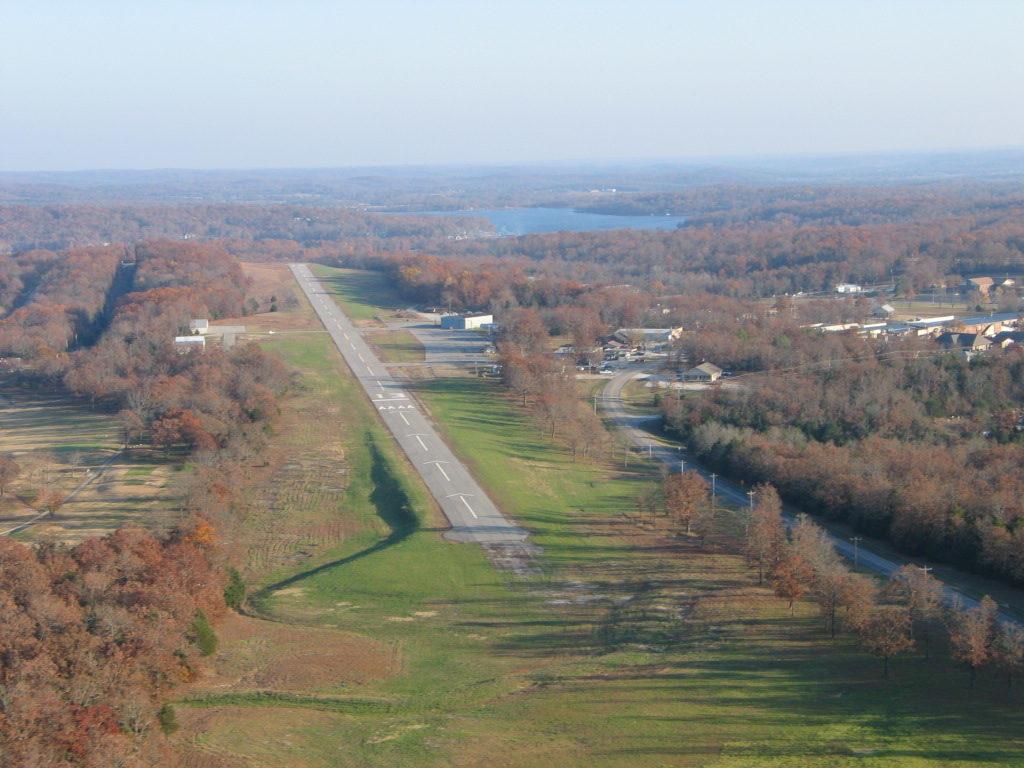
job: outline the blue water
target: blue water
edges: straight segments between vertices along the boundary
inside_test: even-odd
[[[517,235],[563,231],[595,231],[627,228],[653,230],[675,229],[684,219],[677,216],[663,216],[608,215],[577,211],[571,208],[521,208],[468,210],[449,212],[432,212],[431,215],[462,215],[488,219],[500,235]]]

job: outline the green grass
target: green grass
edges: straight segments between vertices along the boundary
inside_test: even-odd
[[[410,472],[392,469],[403,466],[404,459],[340,359],[328,336],[318,334],[282,336],[269,345],[290,366],[302,372],[300,405],[312,411],[307,423],[282,438],[287,441],[289,451],[297,453],[317,449],[321,441],[336,439],[342,442],[345,470],[344,480],[331,481],[345,485],[341,493],[317,492],[322,489],[299,487],[287,488],[275,502],[281,505],[288,519],[305,521],[310,527],[321,525],[340,514],[344,515],[348,529],[354,531],[341,545],[317,554],[309,564],[314,566],[340,559],[373,545],[383,536],[389,535],[388,520],[394,520],[398,511],[392,508],[399,497],[417,519],[425,517],[434,505],[426,490]],[[259,583],[266,584],[295,576],[293,567],[280,567],[259,575]],[[382,475],[392,476],[400,494],[382,494],[380,488]],[[316,474],[316,468],[298,480],[308,485],[326,485],[327,479]],[[279,524],[276,515],[264,523],[272,528]]]
[[[367,339],[377,350],[381,359],[386,362],[422,362],[425,358],[425,352],[422,344],[411,332],[404,330],[389,330],[368,334]]]
[[[321,265],[312,265],[311,269],[326,289],[333,293],[350,319],[354,321],[367,320],[392,314],[394,311],[408,306],[408,302],[402,300],[382,272],[328,267]]]
[[[181,698],[179,704],[200,708],[221,707],[291,707],[332,712],[340,712],[364,714],[379,714],[388,712],[390,708],[388,702],[355,698],[306,696],[272,691],[255,691],[251,692],[233,692]]]
[[[552,447],[493,381],[466,378],[423,383],[417,393],[502,509],[532,532],[543,574],[523,580],[493,569],[480,547],[444,541],[422,485],[383,431],[362,395],[335,362],[316,363],[324,349],[320,340],[291,337],[283,354],[305,367],[330,404],[341,404],[351,481],[340,513],[360,522],[360,533],[297,572],[280,572],[256,602],[278,621],[331,626],[364,635],[393,648],[401,672],[379,681],[284,701],[257,690],[233,702],[210,696],[206,705],[225,709],[198,741],[211,749],[247,756],[260,765],[373,766],[696,766],[845,767],[1023,765],[1024,734],[1019,695],[1008,705],[999,682],[988,676],[968,695],[963,671],[920,656],[896,660],[891,681],[881,680],[879,664],[843,637],[830,642],[814,607],[803,602],[792,614],[757,585],[739,557],[641,535],[624,518],[635,511],[635,498],[650,487],[653,468],[636,462],[627,471],[601,463],[573,463],[568,454]],[[387,712],[321,711],[324,699],[386,701]],[[282,714],[282,708],[306,707],[300,716]]]

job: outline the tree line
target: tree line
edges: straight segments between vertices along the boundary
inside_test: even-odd
[[[967,669],[971,688],[980,669],[992,669],[1004,675],[1008,688],[1024,669],[1024,632],[1018,624],[1000,621],[997,604],[987,595],[974,607],[946,603],[942,583],[923,568],[908,564],[895,571],[885,584],[848,568],[838,555],[828,534],[803,514],[788,532],[781,518],[781,501],[771,484],[754,488],[757,502],[751,512],[744,542],[744,553],[749,564],[758,571],[759,583],[769,583],[775,594],[787,601],[791,609],[796,599],[811,599],[819,605],[826,630],[833,638],[842,630],[853,633],[864,648],[883,661],[883,675],[888,678],[891,659],[917,648],[930,657],[940,648],[951,661]]]
[[[192,459],[196,467],[187,480],[182,523],[164,537],[129,528],[73,546],[45,545],[31,548],[6,538],[0,540],[0,765],[91,766],[168,764],[162,733],[174,727],[173,709],[160,704],[167,691],[197,675],[196,656],[214,652],[217,637],[211,624],[229,604],[236,608],[244,595],[244,585],[229,568],[231,532],[245,514],[245,481],[265,444],[291,379],[281,363],[252,344],[226,351],[212,348],[202,353],[180,353],[172,343],[191,318],[241,313],[246,285],[237,261],[217,246],[167,241],[139,244],[135,290],[119,298],[108,325],[95,344],[60,355],[57,367],[33,359],[16,374],[31,383],[43,380],[90,399],[96,407],[118,412],[125,449],[145,441]],[[3,474],[18,469],[2,464]]]
[[[559,363],[551,354],[549,334],[538,313],[531,310],[514,310],[504,316],[502,330],[497,345],[499,363],[503,382],[518,397],[539,428],[549,439],[561,441],[571,452],[574,460],[581,454],[586,457],[594,450],[606,447],[607,439],[599,418],[593,410],[581,402],[577,391],[574,364]]]
[[[1018,624],[1001,620],[996,602],[986,595],[973,607],[946,599],[942,583],[925,568],[905,564],[884,581],[851,569],[837,553],[829,534],[803,514],[789,528],[783,520],[781,498],[770,483],[753,487],[751,509],[742,511],[743,533],[717,537],[731,550],[742,554],[761,586],[767,587],[792,610],[796,601],[812,601],[819,606],[824,631],[834,638],[841,633],[851,634],[866,651],[881,660],[883,677],[889,677],[891,661],[916,650],[927,657],[957,665],[966,671],[968,686],[973,688],[978,672],[988,672],[1002,677],[1008,690],[1024,670],[1024,630]],[[706,480],[693,471],[666,475],[662,483],[660,504],[669,531],[683,537],[698,536],[703,547],[713,533],[722,529],[715,522],[724,512],[716,507]]]
[[[722,387],[696,397],[662,398],[662,408],[668,427],[682,437],[700,459],[724,472],[774,484],[794,503],[829,518],[841,520],[870,535],[886,538],[907,554],[922,555],[1016,583],[1024,584],[1024,564],[1021,560],[1024,483],[1020,470],[1024,462],[1024,387],[1024,352],[1013,347],[968,361],[952,353],[928,354],[913,346],[903,355],[884,347],[840,364],[795,370],[772,370],[741,378],[736,386]]]

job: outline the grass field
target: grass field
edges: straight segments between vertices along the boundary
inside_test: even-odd
[[[350,319],[358,324],[397,318],[400,311],[408,305],[393,289],[383,273],[374,271],[327,267],[322,265],[311,265],[312,271],[321,281],[325,288],[332,292]]]
[[[87,404],[57,390],[21,389],[9,383],[0,383],[0,454],[13,456],[22,470],[0,501],[0,530],[12,528],[38,514],[37,501],[43,492],[56,491],[67,498],[82,482],[96,476],[50,516],[14,536],[27,541],[51,540],[73,542],[132,523],[160,531],[174,524],[179,514],[177,479],[178,462],[143,447],[122,453],[117,422],[111,415],[92,410]]]
[[[389,327],[389,323],[395,323],[404,319],[407,305],[390,287],[383,273],[363,270],[330,268],[320,265],[313,265],[312,269],[354,322],[363,327],[367,340],[382,361],[399,363],[424,361],[425,353],[422,344],[413,334],[406,330]]]
[[[410,331],[398,329],[399,330],[384,330],[366,334],[367,339],[382,361],[399,363],[406,362],[421,362],[425,360],[425,352],[422,344]]]
[[[303,371],[304,396],[332,410],[347,480],[331,511],[346,523],[345,537],[296,566],[267,569],[253,604],[274,622],[233,618],[213,665],[217,675],[179,707],[183,740],[210,766],[951,766],[1024,765],[1021,698],[1008,704],[999,682],[987,677],[968,695],[965,674],[919,656],[895,661],[893,680],[882,681],[878,663],[843,638],[830,642],[814,607],[800,602],[793,613],[755,584],[740,557],[671,538],[637,524],[636,499],[651,487],[652,468],[636,462],[626,471],[606,463],[574,463],[567,454],[552,448],[494,382],[468,378],[418,382],[417,394],[502,508],[534,534],[541,574],[523,580],[495,570],[479,548],[443,540],[440,519],[418,480],[384,435],[362,397],[317,335],[276,338],[271,346]],[[301,509],[281,507],[268,520],[284,531]],[[315,435],[298,452],[315,450]]]

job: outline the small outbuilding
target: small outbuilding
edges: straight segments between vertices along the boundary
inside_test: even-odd
[[[177,350],[182,353],[189,352],[195,350],[205,350],[206,342],[206,338],[201,335],[189,335],[185,336],[176,336],[174,339],[174,345]]]
[[[690,382],[715,383],[723,374],[723,369],[711,363],[705,362],[688,370],[683,373],[683,380]]]
[[[209,319],[191,319],[189,325],[189,329],[192,334],[206,334],[209,330]]]
[[[614,338],[623,343],[636,345],[666,343],[679,339],[682,334],[682,326],[673,328],[621,328],[615,331]]]

